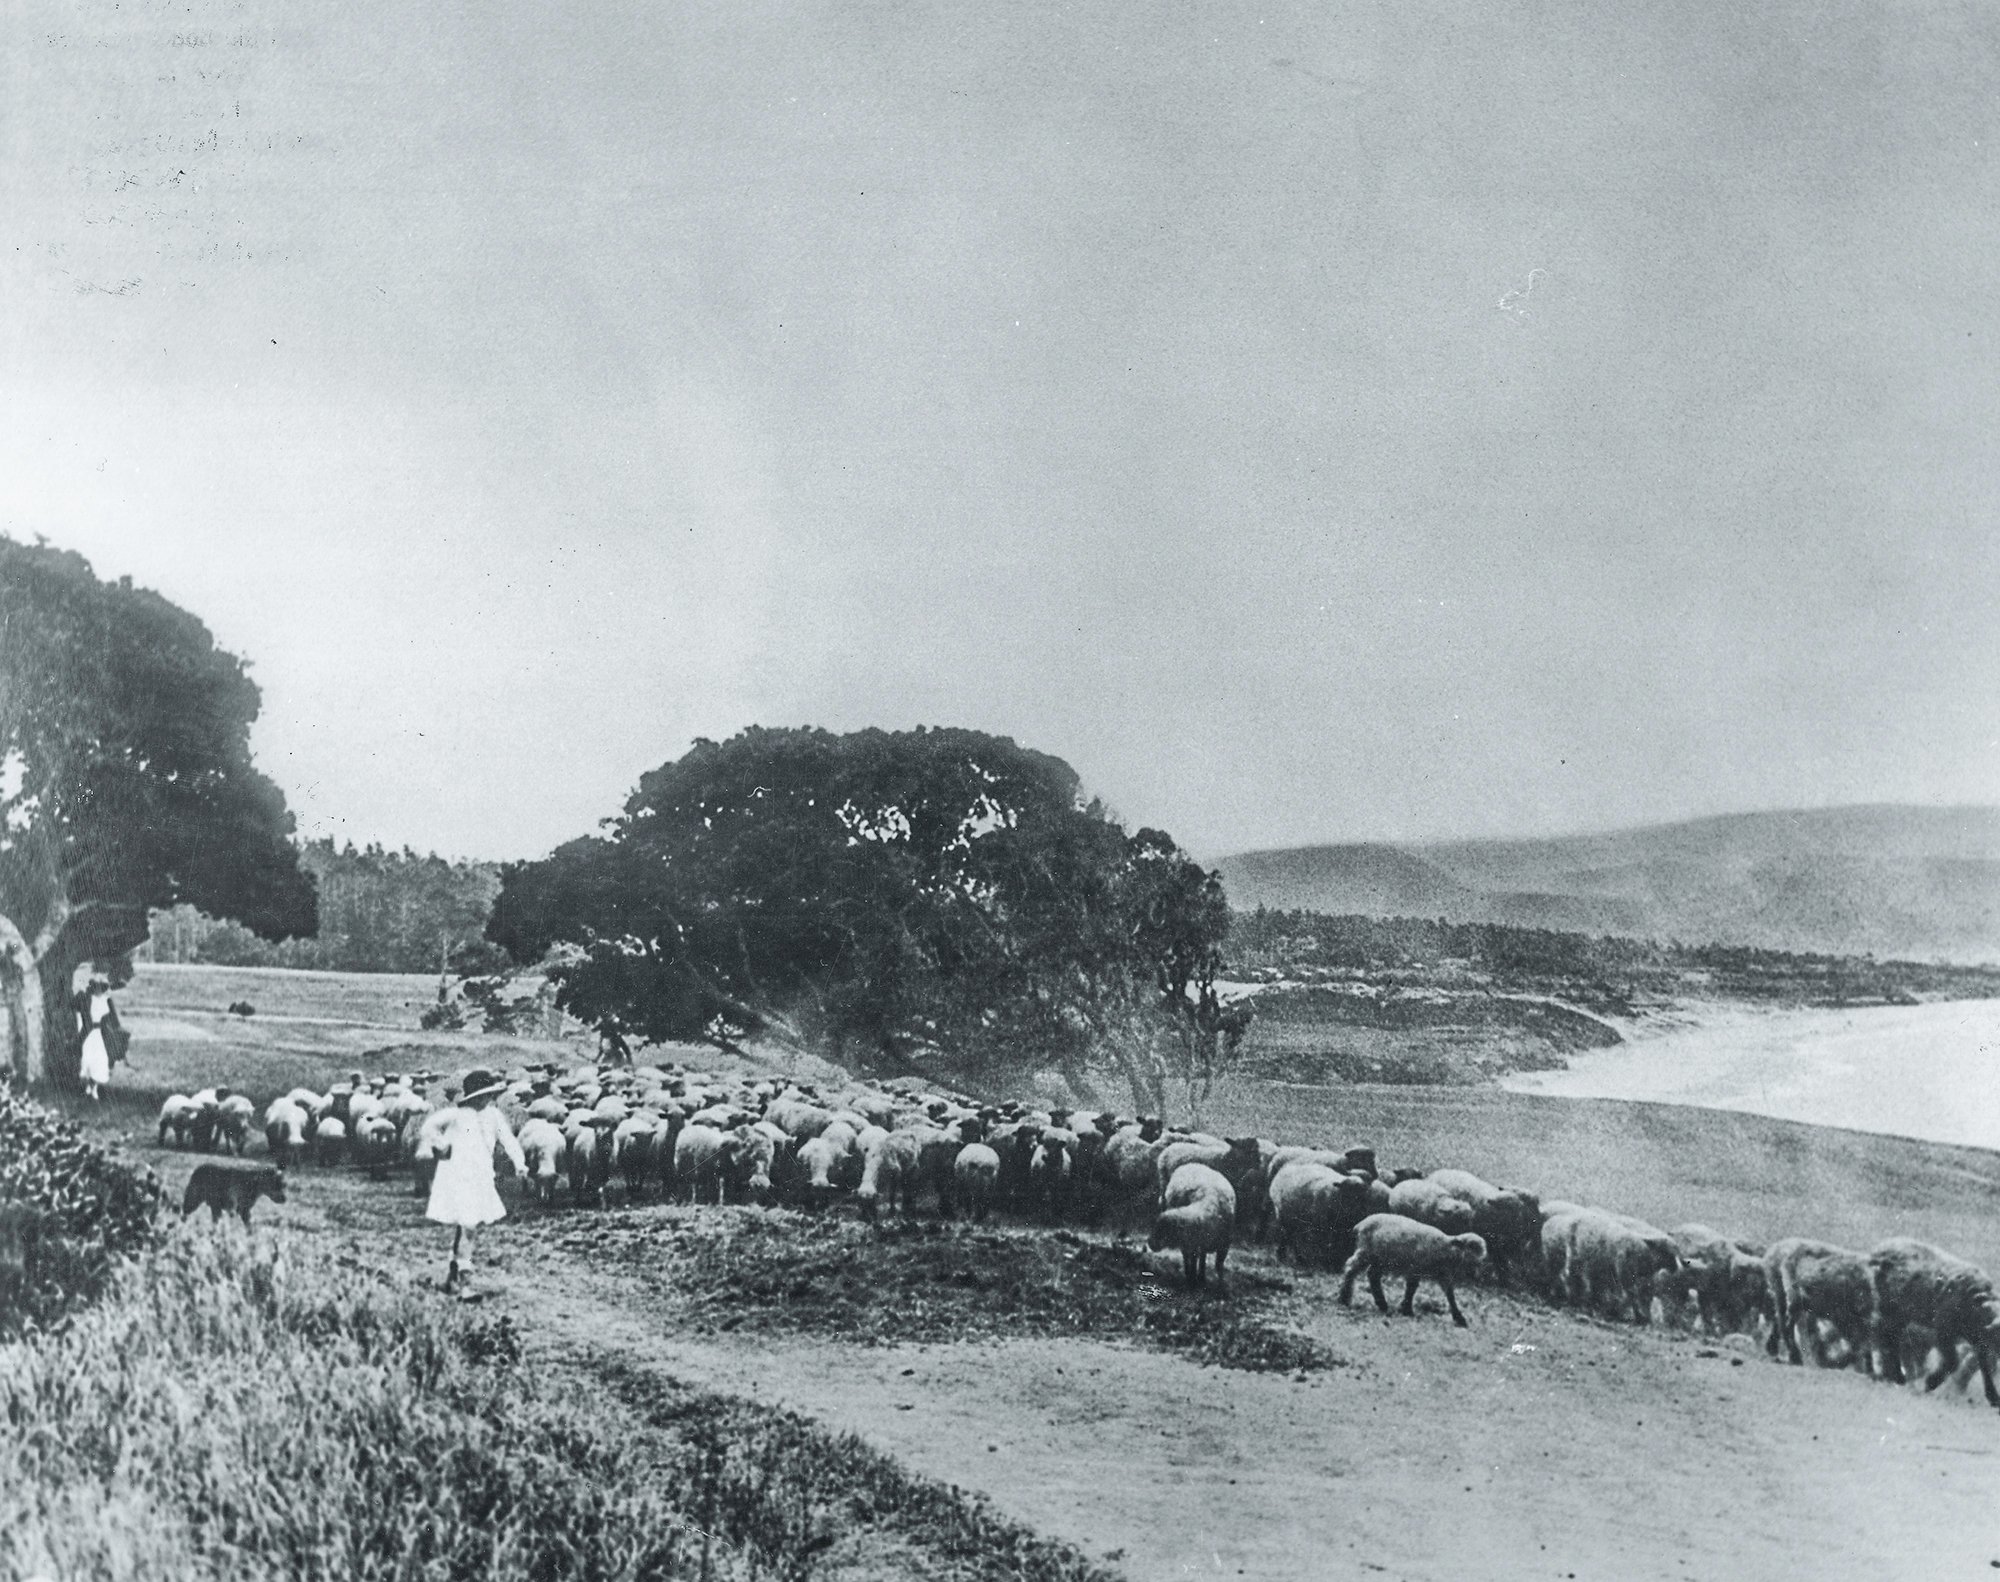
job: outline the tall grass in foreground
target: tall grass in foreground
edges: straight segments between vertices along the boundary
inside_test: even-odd
[[[103,1300],[61,1333],[0,1349],[0,1575],[169,1582],[253,1579],[633,1579],[746,1575],[753,1557],[715,1544],[687,1527],[672,1470],[641,1463],[592,1420],[585,1404],[553,1399],[508,1361],[516,1349],[505,1326],[468,1324],[460,1311],[396,1288],[320,1250],[189,1221],[155,1254],[117,1272]]]

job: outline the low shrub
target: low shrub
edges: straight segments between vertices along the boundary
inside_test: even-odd
[[[116,1271],[104,1299],[62,1331],[0,1351],[0,1405],[10,1429],[0,1446],[0,1575],[176,1581],[259,1579],[481,1578],[481,1582],[544,1582],[551,1578],[668,1579],[703,1575],[700,1538],[648,1468],[605,1434],[585,1404],[550,1399],[505,1358],[518,1354],[510,1334],[466,1324],[457,1309],[387,1285],[352,1262],[251,1234],[227,1222],[187,1221],[156,1254]],[[738,1556],[710,1556],[706,1575],[744,1575]]]
[[[151,1171],[128,1166],[82,1136],[80,1130],[24,1096],[9,1081],[0,1083],[0,1339],[51,1327],[100,1293],[119,1261],[154,1244],[158,1234],[161,1187]]]

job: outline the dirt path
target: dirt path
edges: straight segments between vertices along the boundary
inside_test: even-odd
[[[1330,1314],[1324,1330],[1354,1363],[1308,1381],[1204,1368],[1158,1353],[1072,1339],[870,1349],[818,1342],[674,1334],[621,1278],[571,1266],[555,1281],[539,1248],[530,1259],[505,1249],[489,1275],[496,1298],[539,1343],[580,1357],[606,1354],[683,1379],[797,1409],[885,1448],[918,1473],[986,1493],[1008,1514],[1139,1577],[1496,1579],[1810,1578],[1830,1582],[1989,1576],[2000,1559],[2000,1421],[1960,1401],[1926,1400],[1845,1374],[1804,1375],[1753,1355],[1507,1307],[1508,1328],[1456,1332],[1444,1321]]]

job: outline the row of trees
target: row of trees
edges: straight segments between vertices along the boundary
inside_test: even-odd
[[[140,959],[168,962],[357,971],[470,973],[490,971],[504,961],[503,953],[484,939],[484,929],[500,884],[498,864],[451,861],[438,856],[317,839],[300,847],[300,865],[313,881],[318,897],[319,926],[316,936],[271,942],[232,920],[209,917],[188,904],[155,914]]]
[[[1159,830],[1126,831],[1063,761],[975,731],[749,730],[725,743],[706,742],[646,775],[607,833],[571,842],[543,861],[491,870],[378,849],[296,844],[282,793],[250,763],[249,734],[262,700],[242,661],[220,649],[200,620],[128,580],[104,583],[77,554],[0,537],[0,979],[14,1070],[29,1079],[74,1077],[66,1000],[75,968],[151,946],[176,953],[187,934],[203,954],[353,968],[463,966],[480,930],[518,964],[547,964],[559,1006],[616,1040],[701,1039],[726,1047],[753,1033],[790,1041],[877,1071],[996,1085],[1030,1068],[1053,1067],[1088,1101],[1106,1072],[1122,1078],[1141,1107],[1163,1110],[1176,1079],[1197,1102],[1241,1041],[1247,1013],[1222,1006],[1214,988],[1229,916],[1220,884]]]

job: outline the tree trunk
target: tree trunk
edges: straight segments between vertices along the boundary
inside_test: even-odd
[[[9,1066],[17,1083],[25,1085],[41,1082],[46,1074],[44,1058],[45,1034],[42,982],[29,944],[13,921],[0,915],[0,993],[4,993],[8,1040]]]
[[[68,1090],[80,1085],[81,1043],[71,1003],[75,970],[90,958],[76,937],[78,930],[64,930],[37,963],[42,1015],[42,1075],[55,1087]]]

